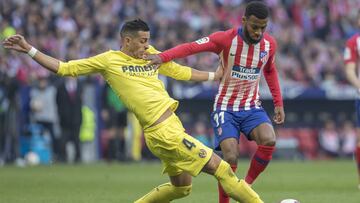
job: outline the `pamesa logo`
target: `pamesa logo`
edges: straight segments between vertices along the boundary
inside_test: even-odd
[[[144,66],[136,65],[131,65],[127,66],[122,66],[122,71],[127,74],[131,76],[151,76],[155,75],[156,72],[155,65],[142,65]]]

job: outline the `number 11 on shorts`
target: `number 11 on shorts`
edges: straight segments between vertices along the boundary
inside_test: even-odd
[[[223,112],[215,113],[214,116],[214,120],[216,123],[216,127],[220,126],[219,125],[224,123],[224,112],[222,111]]]

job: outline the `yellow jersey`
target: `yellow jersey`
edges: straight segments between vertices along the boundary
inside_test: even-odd
[[[158,73],[171,77],[178,80],[190,80],[191,76],[191,67],[183,66],[171,61],[163,64],[156,70],[151,66],[147,65],[149,61],[134,58],[120,51],[110,50],[101,54],[88,58],[70,61],[65,63],[61,61],[57,74],[61,76],[76,76],[94,73],[100,73],[111,87],[124,103],[128,109],[134,113],[144,129],[150,126],[169,108],[175,111],[179,102],[171,98],[168,94],[161,80],[158,79]],[[156,50],[151,45],[147,51],[152,54],[160,53]]]

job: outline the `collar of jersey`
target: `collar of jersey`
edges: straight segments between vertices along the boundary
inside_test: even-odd
[[[128,55],[120,50],[118,50],[118,54],[119,52],[123,57],[125,59],[129,61],[130,60],[142,60],[140,59],[134,58]]]
[[[245,39],[243,35],[243,31],[242,27],[239,27],[238,30],[238,35],[240,35],[240,37],[244,40]]]

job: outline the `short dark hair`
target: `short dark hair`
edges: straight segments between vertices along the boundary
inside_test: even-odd
[[[261,1],[252,1],[246,5],[245,15],[247,18],[253,15],[257,18],[261,19],[265,19],[268,18],[269,14],[269,10],[266,4]]]
[[[125,22],[120,31],[120,33],[121,37],[125,37],[124,36],[129,34],[132,35],[137,34],[138,31],[150,31],[150,29],[147,23],[140,19],[137,19],[133,20]]]

